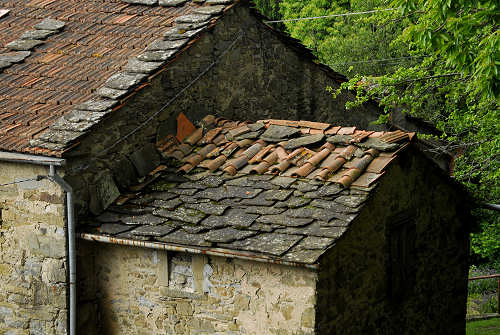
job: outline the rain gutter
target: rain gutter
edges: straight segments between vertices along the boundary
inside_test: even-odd
[[[172,251],[223,257],[231,258],[235,258],[260,262],[297,267],[304,267],[309,269],[318,270],[319,268],[319,264],[308,264],[271,258],[255,254],[226,249],[216,248],[195,248],[148,241],[140,241],[113,237],[87,233],[79,233],[78,237],[85,240],[97,242],[101,242],[110,244],[132,246],[160,250]]]

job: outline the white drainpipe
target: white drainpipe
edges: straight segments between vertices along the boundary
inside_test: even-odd
[[[67,205],[66,203],[67,213],[68,237],[68,252],[69,274],[69,335],[76,335],[76,254],[75,231],[74,203],[73,200],[73,189],[64,179],[57,174],[56,169],[54,165],[50,165],[49,179],[61,186],[66,193]]]

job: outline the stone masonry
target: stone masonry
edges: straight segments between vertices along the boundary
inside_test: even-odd
[[[82,242],[80,246],[79,281],[79,329],[86,334],[149,334],[153,335],[170,334],[251,334],[314,335],[317,273],[312,270],[236,259],[179,253],[90,242]]]
[[[46,179],[39,181],[32,181],[0,188],[0,258],[0,334],[12,335],[43,334],[49,335],[66,334],[67,318],[66,287],[66,252],[64,195],[59,186]],[[6,163],[1,162],[0,184],[48,174],[48,168],[25,164]]]

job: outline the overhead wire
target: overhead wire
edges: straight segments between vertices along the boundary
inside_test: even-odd
[[[8,183],[0,184],[0,187],[4,187],[12,185],[14,185],[26,182],[33,181],[40,181],[47,177],[47,176],[40,175],[34,178],[25,179],[21,180],[16,180],[18,181]]]
[[[114,142],[109,146],[99,152],[86,164],[70,170],[67,173],[82,171],[84,169],[90,166],[91,163],[94,162],[103,155],[109,152],[109,151],[147,125],[156,117],[172,104],[175,101],[187,90],[190,88],[207,73],[228,53],[241,38],[243,36],[243,32],[241,30],[238,35],[220,55],[206,68],[201,72],[191,81],[184,87],[179,91],[166,103],[157,111],[151,115],[143,122],[131,131]]]
[[[369,11],[353,12],[338,14],[326,15],[322,16],[308,17],[289,19],[264,21],[264,23],[277,23],[290,22],[297,21],[310,20],[321,19],[337,17],[342,17],[356,15],[361,15],[374,13],[378,12],[391,11],[398,9],[396,8],[385,8],[387,9],[371,10]]]

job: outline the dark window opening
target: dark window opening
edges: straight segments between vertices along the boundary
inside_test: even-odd
[[[389,222],[388,229],[389,262],[388,281],[389,296],[391,301],[398,305],[404,301],[413,294],[416,275],[416,253],[415,249],[416,233],[416,228],[414,216],[407,213],[394,218]]]

